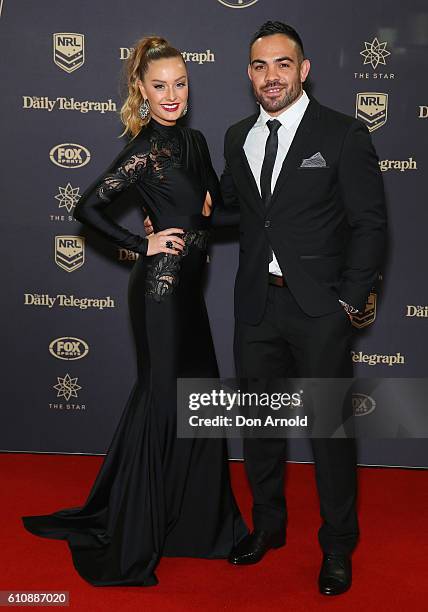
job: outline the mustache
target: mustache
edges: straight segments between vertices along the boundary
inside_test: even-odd
[[[264,90],[263,91],[272,87],[280,87],[278,86],[285,87],[287,84],[285,82],[279,81],[273,81],[268,83],[260,89]]]

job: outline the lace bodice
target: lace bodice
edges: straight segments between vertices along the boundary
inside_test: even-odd
[[[188,230],[200,229],[198,219],[201,215],[207,191],[211,194],[214,207],[221,198],[218,179],[213,168],[204,136],[199,131],[179,125],[165,126],[152,119],[149,123],[134,139],[129,142],[110,165],[85,191],[77,204],[74,214],[75,218],[90,226],[118,246],[137,252],[143,256],[147,254],[147,240],[145,236],[133,233],[120,225],[107,214],[106,208],[126,190],[132,187],[136,190],[136,202],[150,217],[156,232],[173,226]]]
[[[156,131],[149,136],[150,150],[146,152],[133,154],[124,163],[117,167],[113,173],[107,173],[97,188],[97,193],[99,197],[105,201],[110,202],[115,193],[122,191],[132,184],[140,180],[160,182],[165,180],[165,169],[171,166],[180,167],[180,162],[181,150],[177,133],[170,136],[159,134]]]
[[[151,258],[147,265],[146,286],[145,293],[158,302],[163,301],[166,297],[172,293],[179,281],[179,273],[183,258],[187,256],[189,252],[189,248],[193,246],[203,251],[207,249],[209,234],[208,230],[189,230],[184,233],[183,238],[185,246],[180,254],[176,255],[165,253],[161,253]]]

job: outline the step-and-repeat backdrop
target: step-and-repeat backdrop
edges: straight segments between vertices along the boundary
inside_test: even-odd
[[[121,73],[134,42],[146,33],[164,35],[182,52],[189,71],[191,88],[188,124],[205,132],[217,171],[221,173],[223,137],[228,126],[256,110],[247,73],[249,36],[268,19],[291,23],[300,33],[312,65],[309,90],[322,103],[366,122],[377,150],[386,187],[390,224],[389,254],[378,291],[370,295],[364,314],[355,321],[356,339],[352,355],[359,377],[426,377],[427,368],[428,295],[425,266],[428,257],[426,184],[427,172],[428,87],[426,78],[428,41],[428,9],[425,1],[373,0],[369,3],[263,0],[90,0],[61,1],[0,0],[0,50],[2,61],[2,196],[1,208],[3,372],[0,450],[28,452],[105,453],[137,373],[127,307],[127,284],[134,254],[115,248],[72,219],[73,209],[86,186],[106,167],[124,145],[118,113],[121,102]],[[233,286],[237,263],[237,233],[230,229],[213,235],[206,296],[222,376],[233,376]],[[361,464],[427,466],[426,439],[360,440]],[[110,212],[124,225],[140,234],[143,220],[134,200],[124,197]],[[296,440],[289,443],[289,459],[311,461],[310,445]],[[369,394],[358,400],[360,416],[376,407]],[[231,444],[231,457],[240,458],[240,444]]]

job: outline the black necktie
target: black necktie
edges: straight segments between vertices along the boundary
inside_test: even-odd
[[[260,182],[261,193],[262,199],[266,207],[269,205],[271,198],[271,187],[272,175],[278,148],[278,130],[281,126],[281,122],[275,119],[267,121],[266,123],[270,131],[269,135],[266,142],[264,159],[261,171]],[[273,260],[272,251],[269,247],[269,263]]]

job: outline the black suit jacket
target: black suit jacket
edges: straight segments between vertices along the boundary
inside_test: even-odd
[[[385,250],[386,234],[386,214],[383,181],[376,154],[367,127],[358,120],[321,105],[311,97],[278,177],[269,207],[265,209],[243,147],[248,132],[258,118],[257,113],[231,126],[227,131],[224,144],[225,168],[220,181],[224,206],[228,209],[240,209],[240,244],[239,265],[235,286],[235,316],[248,323],[257,324],[263,316],[268,288],[268,243],[272,246],[290,290],[303,311],[311,316],[320,316],[340,309],[339,298],[359,309],[363,309],[369,293],[377,279]],[[300,168],[303,159],[312,157],[319,151],[326,161],[327,167]]]

